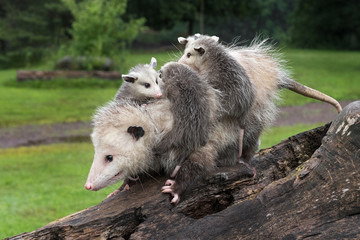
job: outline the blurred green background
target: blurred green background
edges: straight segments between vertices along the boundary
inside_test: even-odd
[[[316,1],[302,0],[256,0],[252,1],[178,0],[35,0],[31,1],[15,0],[1,0],[0,5],[0,130],[15,131],[18,127],[71,122],[89,122],[96,108],[113,98],[121,82],[95,79],[54,79],[50,81],[35,80],[16,82],[16,71],[20,69],[33,70],[54,70],[59,60],[66,56],[92,59],[74,68],[88,70],[101,68],[104,63],[103,59],[112,59],[111,69],[123,73],[136,64],[149,62],[151,57],[157,57],[159,67],[168,61],[175,60],[182,54],[182,47],[177,44],[177,37],[190,35],[198,32],[219,36],[224,43],[230,43],[236,40],[243,45],[248,45],[254,37],[270,38],[271,42],[278,47],[295,79],[304,84],[321,91],[339,100],[358,100],[360,95],[360,2],[356,0],[343,1],[335,0],[320,0]],[[87,191],[83,188],[92,160],[93,148],[90,142],[65,143],[0,149],[0,239],[27,231],[31,231],[59,218],[99,203],[111,192],[116,189],[115,185],[98,192]],[[324,123],[273,127],[262,135],[262,148],[271,146],[292,135],[323,124]],[[279,106],[302,105],[315,101],[284,90]]]

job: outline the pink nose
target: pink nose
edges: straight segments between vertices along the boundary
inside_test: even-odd
[[[162,95],[162,93],[157,93],[156,96],[158,98],[160,98]]]
[[[92,190],[93,189],[93,185],[90,183],[86,183],[84,187],[88,190]]]

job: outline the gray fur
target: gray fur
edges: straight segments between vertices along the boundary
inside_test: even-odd
[[[188,66],[180,63],[170,62],[163,66],[160,71],[162,80],[164,84],[162,90],[166,98],[171,102],[174,121],[174,125],[172,129],[161,141],[158,145],[156,152],[165,153],[169,148],[172,151],[162,156],[164,163],[173,158],[177,165],[190,155],[194,151],[207,143],[213,125],[217,118],[218,105],[217,96],[217,91],[204,81],[200,79],[198,75]],[[168,171],[173,171],[173,164],[169,165]]]
[[[230,121],[235,121],[243,128],[247,127],[246,120],[248,114],[254,102],[255,98],[256,90],[244,68],[228,53],[226,48],[217,42],[218,38],[201,35],[189,38],[186,46],[184,54],[179,61],[188,64],[199,72],[202,78],[206,80],[213,87],[221,92],[220,100],[223,111],[219,116],[220,120],[229,123],[232,127],[233,125]],[[252,151],[257,143],[257,142],[248,141],[248,144],[254,145],[245,151]],[[229,144],[236,149],[238,138]],[[191,61],[188,56],[189,52],[191,55],[190,57],[196,57],[196,60]],[[203,48],[205,52],[203,52],[198,50]],[[231,161],[236,161],[236,158]]]

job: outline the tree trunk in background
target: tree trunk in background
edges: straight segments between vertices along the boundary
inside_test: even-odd
[[[133,186],[130,191],[123,192],[95,206],[51,223],[33,232],[21,234],[10,239],[216,239],[360,239],[360,100],[348,105],[332,123],[294,136],[268,149],[261,150],[252,161],[258,172],[257,179],[249,179],[249,171],[242,165],[222,168],[205,179],[197,179],[186,193],[183,199],[177,207],[170,207],[168,196],[159,192],[166,179],[164,175]]]

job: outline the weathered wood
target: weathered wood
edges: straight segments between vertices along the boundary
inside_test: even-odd
[[[94,78],[114,80],[117,79],[121,79],[121,73],[116,71],[63,71],[59,70],[51,71],[35,71],[23,70],[19,70],[18,72],[17,70],[16,78],[18,82],[29,80],[50,80],[56,78]]]
[[[347,106],[339,116],[331,124],[296,135],[271,148],[260,151],[253,160],[252,164],[257,168],[257,179],[252,179],[248,170],[241,164],[232,167],[222,168],[205,179],[196,179],[178,206],[171,209],[168,196],[160,193],[160,189],[166,179],[163,175],[132,186],[131,190],[112,197],[95,206],[53,222],[33,232],[21,234],[8,239],[306,239],[360,239],[360,100]]]

